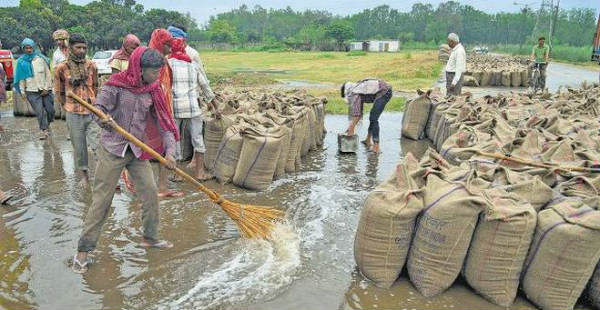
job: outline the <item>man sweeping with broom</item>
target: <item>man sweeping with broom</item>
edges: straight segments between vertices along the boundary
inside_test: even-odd
[[[176,162],[174,158],[176,141],[179,140],[179,134],[173,120],[169,115],[168,109],[164,93],[157,81],[161,68],[165,63],[164,57],[156,50],[139,46],[132,54],[126,71],[112,75],[97,98],[95,106],[113,118],[97,121],[103,129],[101,136],[93,191],[92,204],[85,217],[84,228],[78,244],[78,253],[74,256],[72,270],[78,273],[85,273],[88,268],[88,252],[95,249],[103,224],[108,216],[117,183],[122,170],[126,167],[135,182],[137,191],[142,204],[143,239],[140,245],[144,247],[165,249],[173,247],[170,242],[158,239],[158,228],[159,218],[157,190],[150,163],[146,160],[151,157],[138,146],[131,142],[114,130],[115,125],[119,125],[140,140],[144,142],[160,153],[164,151],[168,169],[176,169]]]

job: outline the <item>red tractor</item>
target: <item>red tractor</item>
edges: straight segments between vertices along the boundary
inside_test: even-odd
[[[0,65],[2,65],[6,74],[6,90],[11,90],[14,76],[13,63],[13,56],[11,51],[10,50],[6,50],[0,49]]]

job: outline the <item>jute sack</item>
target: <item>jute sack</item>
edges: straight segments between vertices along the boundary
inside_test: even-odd
[[[246,127],[243,125],[235,125],[231,126],[227,129],[219,146],[215,158],[213,171],[215,176],[220,183],[230,183],[235,173],[240,156],[243,143],[243,139],[240,132]]]
[[[472,75],[475,79],[477,83],[477,86],[481,86],[482,78],[483,80],[483,72],[481,71],[474,71]]]
[[[281,125],[281,129],[284,133],[282,139],[281,146],[281,150],[278,158],[275,172],[273,177],[279,177],[285,174],[285,167],[286,167],[290,149],[290,145],[292,136],[292,128],[290,128],[285,124]],[[292,125],[294,124],[289,124]]]
[[[310,112],[308,107],[305,107],[302,112],[303,116],[303,120],[305,131],[305,133],[301,150],[301,155],[302,157],[306,156],[309,152],[312,144],[312,132],[313,128],[311,128],[311,124],[309,116]]]
[[[533,242],[525,264],[522,281],[522,287],[529,300],[543,309],[556,309],[567,310],[573,308],[589,280],[600,257],[600,211],[594,210],[580,201],[566,200],[538,213],[538,222]]]
[[[302,143],[304,139],[305,131],[303,125],[302,116],[298,114],[294,115],[294,120],[291,135],[288,153],[287,159],[286,161],[285,172],[292,173],[296,171],[296,158],[300,156],[301,151]]]
[[[464,75],[463,78],[463,84],[464,86],[473,87],[478,87],[479,85],[479,84],[475,77],[470,75]]]
[[[501,188],[509,192],[515,194],[528,203],[532,205],[536,212],[538,212],[548,203],[553,199],[554,193],[552,189],[541,180],[539,176],[536,176],[529,180],[514,184],[508,185]]]
[[[467,182],[451,181],[457,177],[452,175],[442,176],[430,173],[427,177],[424,195],[424,202],[425,206],[418,219],[416,231],[410,251],[407,266],[410,279],[419,292],[426,297],[430,297],[440,294],[450,287],[458,276],[462,267],[479,215],[486,203],[482,196],[471,194],[471,178]]]
[[[322,146],[324,141],[325,131],[325,122],[324,120],[325,116],[324,109],[324,105],[325,104],[321,103],[319,104],[315,104],[313,107],[315,111],[317,122],[317,130],[316,134],[317,140],[317,146]]]
[[[469,285],[485,298],[498,305],[508,307],[512,304],[518,291],[520,274],[531,242],[536,225],[537,215],[532,206],[513,194],[508,193],[500,189],[484,190],[483,197],[490,202],[481,215],[471,243],[464,270],[464,276]]]
[[[480,86],[485,87],[490,86],[491,76],[491,72],[490,72],[486,70],[482,72],[482,76]]]
[[[430,111],[428,120],[426,125],[425,132],[426,137],[430,139],[431,141],[435,141],[435,135],[438,123],[439,123],[441,116],[442,118],[441,106],[443,105],[432,102],[432,105]]]
[[[521,77],[521,72],[517,71],[512,71],[511,74],[511,86],[514,87],[520,87],[522,82]]]
[[[501,85],[505,87],[510,87],[511,85],[511,76],[510,72],[506,71],[503,71],[501,74]]]
[[[490,85],[493,86],[498,86],[502,85],[502,71],[501,71],[496,70],[492,71],[492,77]]]
[[[254,190],[261,190],[265,189],[271,184],[278,161],[285,133],[280,126],[268,129],[253,127],[244,128],[241,134],[243,138],[243,143],[238,164],[236,167],[233,183],[241,187]]]
[[[367,197],[362,209],[354,242],[354,254],[357,265],[364,276],[374,282],[377,287],[390,288],[398,277],[404,266],[410,245],[417,215],[423,209],[423,200],[422,193],[410,174],[418,168],[418,161],[409,152],[402,162],[398,164],[395,172],[390,179],[376,187]]]
[[[227,128],[233,123],[233,117],[223,115],[219,120],[214,117],[207,117],[204,122],[204,141],[206,149],[204,157],[204,163],[206,168],[211,171],[214,166],[217,151]]]
[[[424,131],[428,121],[431,107],[431,100],[429,97],[431,90],[424,92],[419,90],[418,93],[419,97],[411,101],[407,102],[405,111],[402,120],[402,131],[401,129],[402,136],[415,140],[419,139],[424,136]]]
[[[530,79],[528,75],[527,74],[528,71],[526,70],[520,70],[521,80],[521,85],[524,87],[529,87],[530,81]]]
[[[308,107],[308,111],[307,113],[309,121],[309,128],[308,132],[310,137],[310,146],[309,150],[312,151],[317,149],[318,141],[318,135],[321,135],[317,120],[315,111],[312,107]]]

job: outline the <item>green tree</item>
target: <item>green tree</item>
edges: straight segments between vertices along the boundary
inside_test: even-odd
[[[333,22],[332,24],[325,29],[325,33],[326,37],[330,38],[336,41],[338,48],[342,48],[345,41],[350,40],[353,36],[353,30],[348,22],[342,20],[338,20]]]
[[[212,20],[208,29],[211,42],[222,43],[232,43],[236,38],[236,29],[230,24],[225,20]]]

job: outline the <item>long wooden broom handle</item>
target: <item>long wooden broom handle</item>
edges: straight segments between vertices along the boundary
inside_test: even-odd
[[[144,143],[127,131],[118,125],[116,122],[112,121],[112,128],[117,131],[117,132],[157,160],[162,164],[166,166],[169,164],[166,159],[149,146]],[[216,203],[220,203],[221,199],[219,194],[206,187],[197,180],[177,167],[174,171],[183,178],[194,185],[200,190],[207,194],[212,201]],[[85,101],[70,91],[66,95],[74,99],[80,104],[103,120],[112,119],[102,111],[91,104]]]
[[[487,153],[479,150],[475,150],[475,153],[482,156],[503,160],[510,161],[529,166],[544,168],[561,170],[569,172],[572,171],[585,172],[600,173],[600,169],[598,168],[583,167],[569,166],[561,166],[534,162],[523,159],[517,157],[501,155],[502,154]]]

